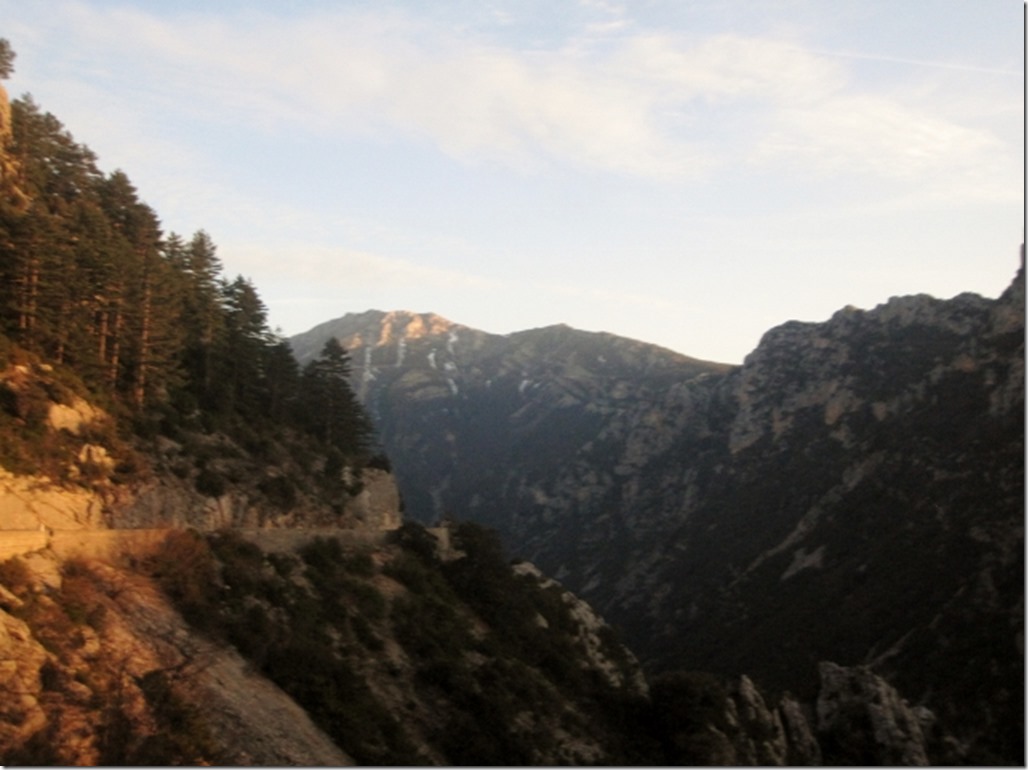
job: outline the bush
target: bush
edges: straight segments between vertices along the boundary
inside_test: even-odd
[[[346,595],[353,600],[359,612],[367,618],[376,620],[384,617],[388,605],[387,601],[380,591],[372,584],[360,581],[349,581],[345,588]]]
[[[467,622],[452,606],[443,602],[433,594],[422,595],[412,594],[394,599],[391,615],[395,638],[412,657],[423,662],[433,662],[451,660],[471,647],[471,637]]]
[[[445,597],[447,601],[452,603],[456,601],[456,596],[437,566],[427,564],[417,557],[412,555],[408,552],[403,552],[383,567],[383,573],[401,583],[413,593],[429,595],[439,598]]]
[[[374,652],[380,652],[384,649],[385,645],[383,641],[374,631],[371,625],[364,615],[356,615],[351,620],[351,625],[358,641],[368,650]]]
[[[150,570],[164,591],[175,603],[188,621],[199,627],[211,630],[217,625],[217,614],[214,600],[220,583],[216,562],[207,541],[194,530],[172,530],[149,561]]]
[[[298,560],[294,557],[288,554],[270,553],[266,557],[278,576],[288,579],[294,572],[298,564]]]
[[[287,476],[275,476],[264,479],[259,483],[258,488],[272,504],[281,510],[288,511],[295,506],[297,498],[297,491],[295,483]]]
[[[30,593],[32,575],[30,570],[23,560],[17,556],[0,563],[0,584],[20,598],[24,598]]]
[[[217,498],[225,494],[227,487],[224,477],[215,471],[209,468],[203,468],[198,474],[194,483],[196,490],[205,496]]]
[[[265,592],[267,582],[264,576],[264,554],[259,547],[246,540],[236,531],[227,529],[217,532],[210,540],[210,547],[214,556],[222,565],[221,573],[223,582],[233,593],[233,597],[237,600],[248,595],[257,595],[271,592]]]
[[[437,538],[428,532],[426,528],[417,522],[407,521],[391,534],[392,540],[398,544],[406,551],[427,562],[438,561],[438,545]]]
[[[721,681],[713,675],[705,672],[674,671],[657,676],[651,686],[651,699],[654,727],[668,754],[668,761],[674,764],[724,764],[725,742],[715,737],[731,731],[731,727],[728,723],[728,693]]]
[[[367,551],[358,551],[345,559],[343,563],[344,569],[351,574],[361,577],[372,577],[375,573],[375,566],[374,561],[371,556]]]
[[[313,570],[324,573],[331,573],[342,563],[344,556],[340,542],[335,538],[317,537],[300,549],[299,554],[305,563]]]
[[[70,561],[64,565],[62,583],[56,599],[71,620],[78,624],[86,624],[95,629],[99,629],[106,614],[106,607],[102,602],[101,594],[87,568],[78,561]]]
[[[379,453],[372,456],[367,462],[365,467],[384,471],[388,473],[392,471],[391,461],[389,459],[384,453]]]
[[[201,708],[180,697],[175,691],[167,674],[160,670],[147,673],[139,681],[140,688],[160,729],[156,734],[146,737],[130,756],[125,764],[142,765],[162,765],[167,766],[208,764],[218,759],[217,745],[203,717]]]

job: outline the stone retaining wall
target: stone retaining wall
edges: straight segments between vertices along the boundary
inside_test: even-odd
[[[0,561],[49,547],[60,559],[83,558],[111,561],[125,555],[144,557],[156,549],[172,529],[70,530],[0,530]],[[287,529],[241,529],[236,531],[250,542],[269,552],[295,552],[317,537],[339,539],[346,546],[379,546],[385,543],[393,530]],[[437,538],[441,557],[445,559],[450,555],[449,529],[433,528],[427,530]]]
[[[0,531],[0,562],[13,557],[41,549],[47,547],[48,537],[47,531],[38,529],[33,530],[14,530]]]
[[[49,540],[49,547],[59,559],[84,558],[106,561],[112,561],[129,554],[139,557],[144,557],[156,551],[171,530],[167,529],[123,529],[121,530],[58,530],[51,533]]]

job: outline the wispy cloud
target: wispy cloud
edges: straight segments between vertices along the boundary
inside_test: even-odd
[[[676,179],[742,160],[799,162],[821,171],[897,176],[972,164],[995,149],[996,140],[988,131],[932,112],[930,105],[908,106],[891,95],[860,88],[847,73],[843,56],[802,49],[791,42],[726,34],[692,41],[625,28],[622,8],[605,7],[602,21],[618,30],[603,47],[580,46],[578,37],[550,50],[516,50],[394,11],[335,11],[286,20],[253,11],[229,19],[192,15],[159,18],[143,10],[69,4],[43,22],[64,33],[86,39],[111,64],[102,77],[139,81],[138,98],[209,120],[244,121],[270,132],[298,129],[426,139],[451,156],[528,167],[557,163],[640,176]],[[123,61],[142,62],[146,72],[117,70]],[[595,23],[580,30],[581,37],[598,34]]]
[[[380,6],[279,18],[260,12],[154,14],[145,7],[68,4],[35,18],[33,40],[76,39],[76,49],[94,52],[67,63],[58,91],[68,98],[79,93],[79,111],[59,110],[79,134],[104,136],[109,147],[88,140],[106,162],[127,168],[145,193],[160,188],[161,214],[171,227],[190,228],[216,206],[223,219],[269,221],[258,200],[247,201],[247,190],[220,184],[216,145],[196,144],[196,127],[220,133],[257,131],[267,138],[315,134],[312,143],[365,138],[380,147],[391,143],[420,144],[465,162],[535,171],[567,168],[668,182],[716,179],[721,172],[767,172],[781,178],[885,180],[893,184],[879,198],[902,202],[913,196],[996,201],[1021,194],[1009,139],[992,131],[997,122],[969,95],[964,105],[948,91],[917,90],[938,68],[920,67],[911,81],[891,80],[888,87],[859,81],[854,57],[805,48],[796,40],[726,34],[688,37],[642,28],[619,5],[599,10],[574,33],[540,48],[512,48],[483,35]],[[334,241],[396,253],[415,253],[336,235]],[[171,127],[191,124],[190,139],[178,146]],[[275,223],[304,213],[276,210]],[[131,95],[128,100],[104,92],[109,85]],[[306,224],[307,233],[326,226],[317,221]]]
[[[585,280],[579,285],[558,284],[549,282],[533,282],[532,290],[549,296],[586,301],[590,303],[602,303],[614,310],[636,312],[658,312],[665,313],[681,311],[681,305],[665,297],[652,293],[613,289],[597,286],[590,286]]]
[[[823,173],[834,173],[847,170],[900,179],[924,179],[924,174],[975,167],[1002,145],[987,131],[966,127],[906,106],[895,100],[872,94],[838,94],[815,104],[784,107],[776,115],[770,133],[755,146],[755,157],[803,161]]]
[[[845,59],[911,65],[917,67],[999,75],[1011,77],[1023,77],[1023,72],[1013,69],[988,67],[958,62],[948,62],[900,57],[878,54],[849,51],[808,48],[801,49],[816,56],[834,57]]]
[[[246,264],[255,276],[282,274],[283,260],[288,260],[290,281],[316,286],[319,292],[328,292],[343,287],[352,291],[364,288],[387,286],[399,290],[413,287],[428,292],[438,289],[455,290],[482,290],[503,288],[501,282],[487,276],[375,253],[314,243],[269,244],[264,242],[230,241],[223,244],[223,250],[245,256]]]

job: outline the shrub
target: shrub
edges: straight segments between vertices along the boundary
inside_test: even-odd
[[[355,635],[358,641],[368,650],[374,652],[380,652],[384,649],[385,645],[383,641],[374,631],[371,625],[364,615],[356,615],[351,620],[351,624]]]
[[[226,481],[222,475],[209,468],[203,468],[198,474],[194,483],[196,490],[205,496],[210,497],[220,497],[225,494],[227,487]]]
[[[381,592],[372,584],[360,581],[349,581],[345,588],[347,596],[353,600],[361,614],[370,619],[379,619],[384,617],[388,604]]]
[[[265,590],[264,563],[264,554],[259,547],[243,538],[237,531],[225,529],[218,532],[210,540],[210,547],[213,554],[222,565],[221,573],[222,579],[226,586],[232,590],[237,599],[244,596],[261,594]]]
[[[31,587],[31,571],[22,559],[16,556],[0,563],[0,584],[20,598],[27,597]]]
[[[325,460],[322,472],[324,479],[330,483],[339,481],[345,466],[345,459],[342,453],[335,447],[330,447],[325,454]]]
[[[289,554],[269,553],[267,559],[274,569],[277,575],[283,578],[289,578],[293,573],[298,565],[298,560]]]
[[[438,561],[438,546],[436,537],[427,531],[425,527],[416,522],[409,521],[403,523],[392,535],[393,540],[405,550],[425,561]]]
[[[379,453],[370,457],[365,467],[384,471],[388,473],[392,471],[391,461],[389,459],[384,453]]]
[[[170,532],[149,561],[150,569],[164,591],[175,603],[188,621],[199,627],[211,630],[217,625],[217,614],[214,604],[215,592],[220,584],[216,562],[207,541],[194,530],[175,530]]]
[[[167,674],[160,670],[147,673],[139,681],[140,688],[160,728],[156,734],[146,737],[128,758],[126,764],[141,765],[162,765],[167,766],[209,764],[219,758],[217,745],[203,717],[201,708],[189,702],[177,694]]]
[[[101,594],[87,568],[81,562],[71,561],[64,565],[62,583],[56,599],[71,620],[78,624],[86,624],[95,629],[99,629],[106,614],[106,606],[102,603]]]
[[[333,571],[342,563],[344,556],[340,542],[335,538],[317,537],[300,549],[299,554],[305,563],[313,570],[324,573],[329,573]]]
[[[275,476],[264,479],[259,483],[258,488],[272,504],[286,512],[295,506],[297,498],[297,491],[295,483],[287,476]]]
[[[391,616],[395,638],[411,656],[422,661],[450,660],[471,646],[471,634],[466,620],[449,604],[445,603],[434,594],[421,595],[412,593],[404,597],[400,597],[393,601]]]
[[[375,572],[375,565],[370,553],[366,551],[359,551],[346,558],[343,562],[344,569],[354,575],[362,577],[371,577]]]
[[[401,583],[414,593],[423,594],[431,594],[437,597],[445,596],[454,599],[453,593],[439,571],[408,552],[403,552],[383,567],[383,573]]]
[[[668,754],[669,761],[674,764],[724,764],[724,744],[713,737],[730,731],[728,720],[728,693],[719,679],[711,674],[702,672],[674,671],[657,676],[651,686],[651,699],[654,727]]]

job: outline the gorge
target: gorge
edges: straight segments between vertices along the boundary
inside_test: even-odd
[[[643,343],[558,326],[502,336],[471,330],[429,314],[370,312],[329,321],[290,341],[301,360],[330,335],[352,352],[352,383],[368,409],[397,473],[408,516],[429,523],[444,517],[481,522],[498,530],[509,550],[531,560],[592,603],[617,627],[650,672],[682,668],[748,674],[773,691],[814,692],[819,659],[871,666],[950,724],[962,724],[966,741],[1002,756],[1019,755],[1022,735],[1023,627],[1023,464],[1024,298],[1023,267],[1007,291],[995,300],[965,294],[946,301],[924,296],[894,298],[869,312],[846,307],[825,323],[789,323],[771,330],[740,368],[698,361]]]

